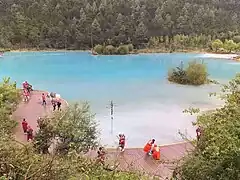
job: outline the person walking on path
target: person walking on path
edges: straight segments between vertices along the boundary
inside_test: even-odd
[[[24,100],[25,102],[29,101],[30,98],[29,93],[25,88],[23,91]]]
[[[29,126],[28,125],[27,132],[27,141],[33,140],[33,129]]]
[[[42,105],[45,106],[46,106],[46,97],[44,93],[42,93]]]
[[[24,134],[27,134],[28,124],[25,119],[25,117],[22,121],[22,126]]]
[[[56,102],[53,98],[52,102],[53,110],[54,112],[56,110],[56,106],[57,106]]]
[[[58,110],[62,111],[61,110],[61,100],[59,99],[57,100],[57,104]]]

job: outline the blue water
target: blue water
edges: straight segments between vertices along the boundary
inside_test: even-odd
[[[200,54],[152,54],[138,55],[116,56],[92,56],[86,52],[21,52],[19,53],[6,53],[3,58],[0,58],[0,77],[8,76],[19,83],[19,87],[23,81],[27,80],[33,85],[35,89],[42,89],[59,93],[63,97],[69,101],[89,101],[101,129],[101,142],[110,146],[115,145],[116,135],[120,132],[124,132],[128,138],[128,146],[142,146],[150,138],[155,137],[160,144],[176,142],[182,140],[178,134],[178,130],[185,132],[192,137],[195,135],[195,131],[191,124],[195,117],[183,114],[182,110],[189,107],[200,107],[205,109],[217,106],[220,102],[215,99],[209,98],[208,93],[220,90],[218,85],[209,85],[198,87],[176,85],[170,83],[166,80],[168,69],[177,66],[182,60],[186,65],[189,60],[195,59],[204,60],[208,67],[210,77],[221,82],[225,82],[234,77],[236,73],[240,71],[240,64],[229,60],[221,59],[207,58]],[[107,107],[111,100],[113,100],[116,106],[113,126],[113,133],[111,133],[111,123],[109,113]]]

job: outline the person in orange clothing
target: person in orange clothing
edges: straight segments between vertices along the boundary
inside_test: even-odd
[[[145,146],[143,150],[145,151],[143,152],[149,153],[147,154],[152,155],[152,151],[154,147],[155,143],[155,139],[153,139],[149,141]]]
[[[156,145],[155,145],[152,152],[153,152],[152,155],[153,159],[158,160],[160,160],[160,147]]]

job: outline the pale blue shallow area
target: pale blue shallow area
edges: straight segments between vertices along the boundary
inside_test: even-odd
[[[240,64],[229,60],[208,58],[201,54],[186,54],[182,53],[170,54],[155,54],[116,56],[93,56],[86,52],[21,52],[17,53],[6,53],[3,58],[0,58],[0,77],[8,76],[17,81],[19,86],[24,80],[28,80],[35,88],[59,93],[64,98],[69,101],[89,101],[101,129],[101,142],[110,146],[115,145],[116,135],[120,132],[124,132],[128,139],[128,146],[132,147],[137,146],[141,147],[150,138],[154,137],[161,144],[176,142],[182,140],[177,131],[185,132],[192,137],[195,135],[195,131],[191,124],[195,117],[183,114],[182,110],[189,107],[199,107],[206,109],[217,106],[220,102],[215,99],[209,98],[208,93],[218,91],[219,86],[211,85],[196,87],[171,84],[166,80],[168,69],[177,66],[182,60],[186,65],[189,60],[195,59],[204,60],[208,67],[210,77],[221,82],[225,82],[234,77],[236,73],[240,71]],[[112,99],[116,105],[113,127],[113,134],[111,134],[111,126],[109,112],[107,107]]]

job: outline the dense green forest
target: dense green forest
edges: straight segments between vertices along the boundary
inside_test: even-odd
[[[91,46],[91,36],[94,44],[110,44],[116,46],[120,44],[133,44],[135,48],[144,48],[151,37],[162,37],[172,40],[173,36],[179,34],[191,36],[198,36],[203,35],[212,40],[217,38],[221,40],[230,39],[237,35],[240,28],[240,0],[234,0],[229,1],[223,0],[129,0],[0,0],[0,47],[5,48],[53,48],[58,49],[62,48],[71,49],[89,49]]]

